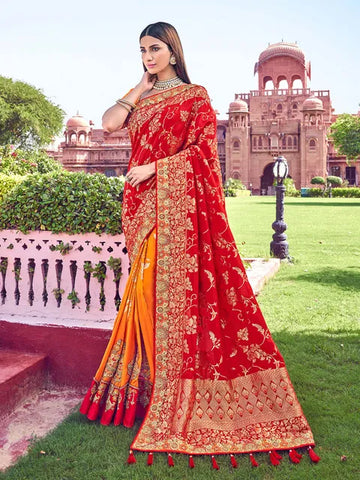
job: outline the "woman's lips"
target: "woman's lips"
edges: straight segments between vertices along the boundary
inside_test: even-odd
[[[147,67],[149,68],[153,68],[157,65],[155,64],[148,64]]]

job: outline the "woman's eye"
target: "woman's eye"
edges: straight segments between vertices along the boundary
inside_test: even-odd
[[[159,47],[153,47],[153,51],[155,51],[155,52],[159,50]]]

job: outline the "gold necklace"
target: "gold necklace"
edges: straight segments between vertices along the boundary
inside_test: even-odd
[[[157,80],[153,86],[153,89],[158,90],[167,90],[167,89],[175,87],[184,83],[177,75],[176,77],[166,80],[163,81]]]

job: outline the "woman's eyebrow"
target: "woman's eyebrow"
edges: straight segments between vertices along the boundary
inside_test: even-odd
[[[152,44],[154,45],[150,45],[149,48],[151,48],[157,46],[159,47],[161,45],[157,44]],[[144,46],[140,46],[140,49],[145,49],[145,47]]]

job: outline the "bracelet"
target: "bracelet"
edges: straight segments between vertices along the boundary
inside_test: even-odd
[[[136,108],[136,105],[133,103],[129,101],[124,98],[120,99],[122,102],[128,105],[134,109]]]
[[[119,100],[116,100],[116,103],[124,108],[125,108],[130,114],[133,109],[133,108],[121,99],[117,99]]]

